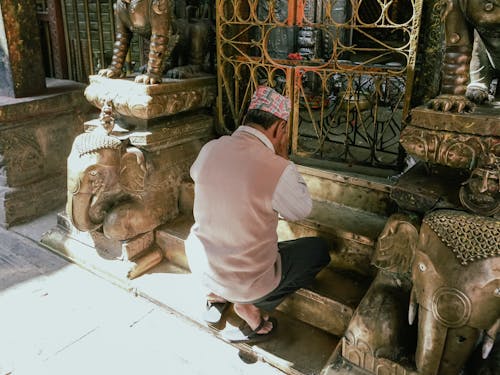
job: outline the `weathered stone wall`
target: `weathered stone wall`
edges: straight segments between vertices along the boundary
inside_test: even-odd
[[[86,100],[83,95],[84,85],[69,81],[49,79],[47,83],[47,92],[43,95],[20,99],[0,97],[0,225],[8,226],[30,220],[50,211],[63,206],[66,200],[66,160],[75,137],[83,131],[83,124],[85,120],[96,116],[96,111]]]

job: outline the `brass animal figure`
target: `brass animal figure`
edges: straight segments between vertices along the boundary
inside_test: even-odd
[[[135,82],[147,84],[153,84],[162,82],[162,76],[167,67],[172,69],[166,75],[175,78],[188,78],[198,74],[202,71],[202,65],[208,50],[210,31],[210,26],[206,20],[192,19],[185,19],[177,17],[174,13],[174,8],[173,0],[117,0],[115,7],[115,14],[116,34],[111,65],[106,69],[99,70],[99,75],[111,78],[119,78],[124,76],[123,67],[133,33],[137,33],[150,41],[148,59],[146,71],[135,78]],[[176,44],[180,44],[177,53],[173,54]],[[171,61],[174,55],[180,61]],[[178,67],[178,63],[186,66]],[[182,9],[179,13],[184,13]]]
[[[406,358],[415,357],[416,374],[459,375],[479,345],[485,360],[493,350],[497,335],[500,331],[500,222],[494,219],[453,210],[436,210],[426,215],[420,226],[404,214],[394,214],[388,221],[378,241],[373,263],[379,268],[379,272],[357,309],[346,331],[343,346],[343,354],[348,360],[365,369],[372,371],[374,360],[381,366],[387,365],[382,359],[386,359],[399,363]],[[404,316],[405,308],[409,304],[407,321]],[[407,323],[418,326],[415,332]],[[368,362],[361,360],[367,356],[372,359]]]
[[[446,45],[440,95],[429,103],[434,110],[463,112],[472,109],[473,103],[480,104],[489,98],[489,91],[493,78],[500,78],[500,2],[496,0],[446,0],[446,6],[443,16],[445,24]]]

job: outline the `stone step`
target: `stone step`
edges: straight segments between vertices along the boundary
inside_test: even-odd
[[[280,240],[285,240],[308,236],[320,236],[331,240],[331,268],[349,270],[369,276],[373,276],[375,270],[370,265],[376,241],[388,218],[382,215],[364,211],[332,202],[313,201],[313,209],[308,218],[295,222],[280,220],[278,227],[278,235]]]
[[[214,326],[207,325],[202,318],[205,308],[205,299],[198,279],[187,270],[169,261],[165,260],[138,278],[130,280],[121,269],[125,266],[119,259],[103,259],[93,248],[78,242],[62,225],[47,233],[42,241],[43,245],[58,254],[136,295],[148,299],[171,313],[196,325],[223,340],[222,332],[241,326],[242,321],[230,307],[225,313],[220,323]],[[313,326],[281,311],[275,311],[272,315],[277,318],[278,324],[276,332],[264,342],[251,344],[232,344],[239,353],[240,358],[247,363],[252,363],[258,360],[264,361],[290,375],[318,375],[327,365],[332,352],[340,344],[340,337]],[[183,332],[172,332],[174,336]],[[68,247],[75,250],[68,253]]]
[[[277,318],[278,324],[277,331],[266,341],[253,344],[232,344],[239,350],[239,354],[242,359],[249,363],[262,360],[278,368],[287,374],[296,375],[318,375],[327,364],[332,352],[338,345],[341,337],[332,334],[306,323],[280,311],[275,311],[272,315]],[[137,294],[148,299],[153,302],[176,314],[183,316],[200,325],[222,339],[221,335],[223,331],[237,327],[243,322],[237,317],[232,308],[228,309],[224,314],[220,323],[215,326],[207,326],[202,319],[202,314],[204,310],[203,301],[198,282],[188,271],[169,262],[163,262],[151,271],[137,279],[131,281]]]
[[[348,272],[327,268],[319,274],[313,286],[308,289],[301,289],[285,300],[278,309],[288,315],[335,335],[342,335],[345,330],[354,310],[366,291],[369,285],[367,280]],[[161,227],[156,233],[156,243],[162,249],[167,260],[184,269],[189,269],[185,255],[184,242],[188,235],[193,219],[190,215],[184,215]]]
[[[365,176],[331,171],[299,165],[296,166],[304,179],[307,185],[312,198],[316,201],[333,203],[384,216],[389,216],[395,211],[396,207],[390,197],[393,184],[386,178],[370,176]],[[180,192],[180,208],[181,212],[188,213],[192,212],[194,197],[194,186],[192,182],[186,182],[181,185]]]
[[[309,167],[301,165],[297,165],[297,169],[304,179],[307,185],[312,198],[317,201],[335,203],[368,212],[370,212],[384,216],[388,216],[393,213],[396,207],[390,198],[393,183],[387,178],[344,172],[340,172],[323,169]]]

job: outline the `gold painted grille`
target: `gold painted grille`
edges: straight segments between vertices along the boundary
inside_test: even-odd
[[[292,155],[309,159],[394,168],[400,167],[403,155],[398,141],[403,120],[408,113],[411,95],[421,11],[423,0],[216,0],[217,16],[217,53],[219,94],[218,99],[218,120],[221,131],[230,132],[240,125],[255,86],[266,83],[292,98],[291,135]]]

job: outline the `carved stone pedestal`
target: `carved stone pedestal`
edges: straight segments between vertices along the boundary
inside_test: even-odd
[[[450,178],[440,173],[441,190],[449,192],[455,190],[462,206],[471,211],[481,215],[490,216],[500,213],[500,103],[496,102],[487,106],[478,106],[473,113],[446,113],[434,111],[423,107],[412,110],[411,122],[404,130],[401,135],[401,144],[409,154],[430,164],[439,165],[455,169],[455,175]],[[450,188],[451,180],[461,181],[455,184],[456,189]],[[425,189],[426,181],[422,180],[419,189]],[[429,175],[429,180],[440,181]]]
[[[7,226],[31,220],[64,205],[66,194],[66,159],[75,136],[81,132],[83,122],[94,116],[96,112],[86,101],[83,95],[84,86],[70,81],[47,79],[47,89],[43,95],[18,99],[0,96],[0,225]]]
[[[455,168],[472,169],[476,167],[482,155],[493,154],[500,157],[500,102],[498,107],[477,107],[473,113],[449,113],[439,112],[423,107],[413,109],[411,113],[411,122],[402,132],[400,142],[408,153],[420,159],[431,163],[443,165]]]
[[[215,87],[205,80],[201,95],[196,88],[201,81],[184,80],[184,85],[167,83],[151,86],[147,86],[124,80],[113,80],[97,77],[93,77],[87,93],[103,83],[103,90],[95,93],[103,102],[100,118],[85,123],[85,132],[76,138],[68,160],[68,196],[66,212],[59,215],[58,226],[44,236],[42,243],[62,255],[84,266],[112,276],[119,280],[137,277],[161,262],[165,255],[155,241],[155,231],[161,225],[175,218],[179,212],[179,197],[181,184],[189,179],[189,170],[203,144],[213,137],[213,118],[203,110],[183,110],[212,104],[214,97],[208,94]],[[197,93],[199,102],[180,101],[184,108],[175,115],[165,110],[180,104],[178,94],[183,88]],[[144,124],[126,116],[114,120],[115,108],[132,110],[137,108],[137,101],[143,100],[143,108],[134,114],[143,116]],[[160,111],[155,105],[161,100],[165,107]]]
[[[161,122],[165,117],[202,108],[209,107],[214,103],[216,95],[216,81],[214,76],[207,75],[202,77],[180,80],[163,78],[163,84],[151,85],[146,85],[135,83],[132,78],[128,79],[112,79],[96,76],[89,76],[90,84],[85,91],[86,98],[96,107],[101,108],[103,101],[112,101],[115,118],[125,128],[145,129]]]
[[[128,142],[130,146],[136,147],[144,153],[147,167],[154,175],[144,187],[147,191],[157,190],[152,207],[145,197],[145,204],[148,211],[145,215],[153,218],[157,213],[165,223],[178,215],[179,190],[182,182],[189,179],[189,169],[203,144],[213,137],[213,119],[205,114],[196,113],[177,116],[167,119],[164,124],[149,131],[139,132],[116,131],[112,133],[123,142]],[[95,269],[120,279],[124,277],[134,278],[160,263],[165,254],[155,243],[155,233],[154,229],[131,239],[121,241],[106,238],[101,228],[91,231],[80,231],[72,223],[68,213],[59,213],[58,218],[58,226],[44,236],[42,243],[62,255],[88,268]],[[88,134],[96,130],[96,120],[85,123],[85,127]]]

